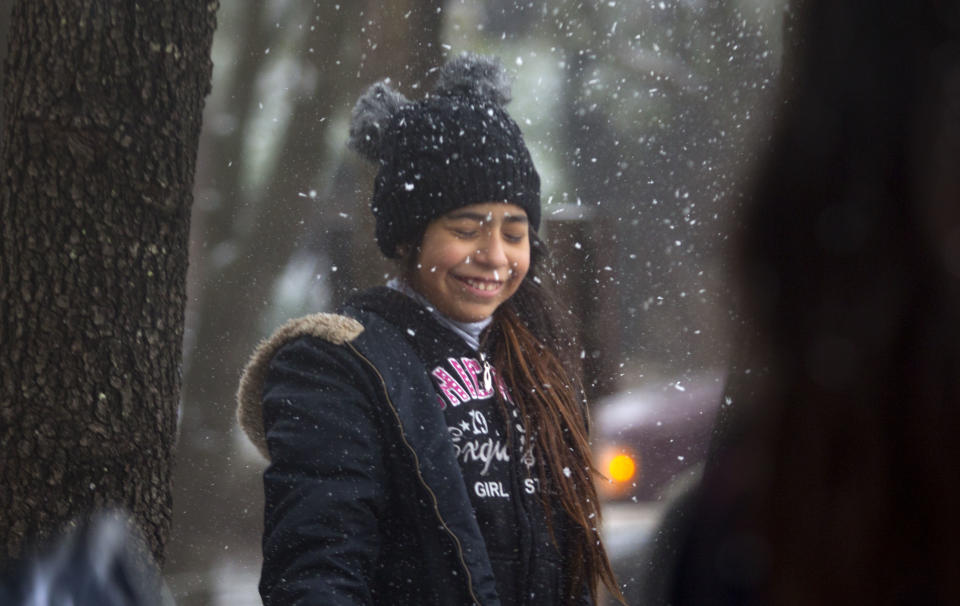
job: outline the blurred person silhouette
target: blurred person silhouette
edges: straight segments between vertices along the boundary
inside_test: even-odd
[[[119,512],[103,512],[63,535],[54,545],[16,563],[6,562],[0,582],[0,606],[160,606],[170,600],[148,556],[143,542],[127,516]]]
[[[709,461],[699,488],[682,496],[666,514],[637,593],[626,595],[640,605],[960,604],[960,307],[960,3],[952,1],[870,2],[810,0],[791,5],[785,36],[784,97],[770,142],[753,182],[736,251],[743,339]]]

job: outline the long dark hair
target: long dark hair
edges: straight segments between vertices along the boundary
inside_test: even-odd
[[[574,528],[569,537],[569,552],[564,555],[567,565],[565,581],[565,603],[577,601],[585,583],[595,601],[601,581],[611,594],[623,601],[599,535],[601,512],[593,479],[598,472],[593,464],[588,436],[588,411],[582,384],[575,337],[569,321],[551,287],[550,257],[546,246],[531,229],[531,267],[516,293],[495,312],[490,335],[494,342],[493,360],[516,399],[525,427],[532,427],[536,446],[544,465],[539,466],[542,487],[550,487],[541,494],[555,494]],[[545,499],[544,506],[552,530],[552,511]]]
[[[619,600],[623,601],[600,537],[601,511],[593,479],[597,471],[593,463],[588,438],[588,410],[583,389],[575,336],[561,305],[551,286],[554,274],[546,244],[530,229],[531,254],[529,270],[515,294],[495,311],[492,323],[483,336],[483,345],[492,347],[492,360],[517,403],[523,425],[534,439],[538,459],[544,509],[551,532],[556,539],[553,508],[546,495],[557,498],[572,527],[567,536],[569,552],[562,554],[566,565],[564,584],[564,603],[574,603],[580,599],[585,584],[596,601],[600,582]],[[422,232],[400,261],[400,269],[408,280],[417,269]]]

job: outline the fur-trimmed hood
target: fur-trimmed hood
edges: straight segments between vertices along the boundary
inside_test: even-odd
[[[317,313],[291,320],[280,327],[273,334],[258,345],[244,369],[237,393],[237,418],[245,433],[263,456],[269,459],[262,414],[262,392],[270,360],[285,343],[301,336],[314,336],[338,345],[352,341],[363,332],[364,328],[360,322],[347,316],[330,313]]]

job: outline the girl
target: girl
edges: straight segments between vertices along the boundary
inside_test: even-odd
[[[271,462],[264,476],[266,509],[261,593],[265,604],[582,604],[595,602],[599,581],[618,594],[598,533],[600,511],[592,481],[585,406],[566,344],[543,286],[544,247],[536,237],[540,219],[540,181],[518,127],[504,109],[510,93],[500,62],[464,54],[440,69],[435,92],[419,102],[410,102],[381,82],[373,86],[358,100],[351,123],[351,146],[378,165],[372,203],[378,246],[387,257],[399,259],[400,278],[355,296],[339,314],[317,314],[289,322],[257,349],[243,376],[239,396],[241,424]]]

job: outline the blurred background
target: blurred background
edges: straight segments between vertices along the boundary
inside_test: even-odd
[[[498,55],[515,77],[510,112],[522,128],[543,181],[544,235],[557,261],[559,286],[577,320],[588,388],[594,406],[596,455],[613,481],[602,490],[608,500],[605,531],[614,560],[640,547],[665,495],[697,473],[721,397],[733,318],[728,308],[723,246],[738,216],[738,186],[748,175],[758,139],[766,136],[781,53],[782,0],[527,1],[515,0],[348,2],[275,0],[221,4],[213,52],[215,81],[205,111],[193,210],[183,392],[174,486],[174,524],[165,573],[177,604],[258,604],[263,460],[241,434],[234,417],[234,395],[241,369],[256,343],[290,316],[334,309],[355,290],[382,283],[392,270],[375,248],[369,204],[374,169],[345,147],[350,109],[367,85],[384,78],[410,98],[419,98],[432,86],[432,69],[463,50]]]

